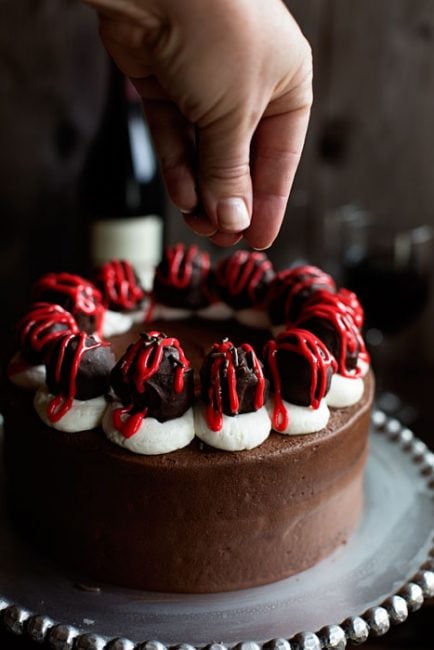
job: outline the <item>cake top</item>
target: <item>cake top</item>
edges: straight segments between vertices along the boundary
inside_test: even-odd
[[[298,435],[323,430],[329,418],[329,408],[345,408],[361,399],[369,360],[360,331],[363,321],[363,309],[354,293],[336,286],[331,276],[315,266],[303,265],[276,273],[264,252],[235,251],[213,269],[208,254],[193,246],[176,245],[168,248],[156,270],[152,292],[145,292],[135,269],[127,260],[113,260],[101,266],[94,275],[96,285],[80,276],[64,273],[45,274],[34,286],[34,295],[39,299],[18,324],[20,352],[10,375],[15,383],[37,389],[34,406],[45,423],[67,433],[101,426],[111,441],[137,453],[167,453],[189,443],[195,435],[211,446],[230,451],[242,451],[262,443],[272,430],[285,435]],[[209,328],[207,319],[224,319],[230,339],[218,337],[207,352],[195,340],[189,350],[197,361],[197,348],[203,361],[197,376],[175,332],[166,336],[157,324],[149,327],[151,314],[153,321],[194,316],[203,318],[203,328]],[[118,331],[126,340],[116,361],[110,347],[110,337],[114,340]],[[249,325],[240,341],[233,328],[237,321]],[[262,343],[254,349],[252,328],[262,329]],[[264,349],[260,349],[274,323],[281,332],[273,331]],[[23,375],[31,379],[25,384]]]

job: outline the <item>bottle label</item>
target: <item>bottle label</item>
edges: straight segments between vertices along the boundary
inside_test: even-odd
[[[151,288],[155,266],[161,261],[163,246],[163,218],[157,215],[146,215],[139,217],[99,220],[92,224],[91,239],[91,253],[93,264],[98,265],[114,259],[123,259],[131,262],[138,274],[145,289]]]

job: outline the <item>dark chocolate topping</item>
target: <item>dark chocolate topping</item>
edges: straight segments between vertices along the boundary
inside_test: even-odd
[[[105,306],[110,310],[119,311],[130,311],[135,310],[146,295],[135,270],[129,262],[124,260],[111,260],[113,261],[107,262],[97,269],[94,275],[95,284],[101,292]]]
[[[345,375],[349,371],[354,371],[357,367],[357,363],[359,355],[366,352],[363,340],[358,327],[354,322],[353,313],[341,300],[339,294],[332,294],[324,292],[320,292],[310,298],[304,306],[296,324],[300,327],[310,331],[318,337],[326,346],[338,362],[338,372]]]
[[[220,262],[215,273],[217,290],[223,301],[236,309],[263,306],[268,286],[275,274],[271,262],[264,253],[239,250]]]
[[[183,244],[178,244],[165,250],[162,260],[157,267],[154,278],[153,291],[156,302],[176,308],[189,309],[196,309],[205,307],[216,299],[212,294],[210,278],[210,260],[208,252],[201,251],[194,244],[186,248]]]
[[[299,266],[278,273],[269,285],[266,299],[268,312],[270,319],[273,324],[293,324],[299,315],[301,310],[307,299],[319,290],[333,293],[336,289],[335,283],[331,277],[319,268],[312,266]]]
[[[107,393],[109,386],[109,376],[115,362],[115,358],[108,343],[97,341],[93,336],[86,336],[82,333],[77,335],[65,334],[56,340],[50,350],[47,366],[47,385],[50,392],[55,395],[62,395],[68,398],[83,400],[87,400]]]
[[[110,381],[113,391],[130,414],[145,412],[146,416],[155,418],[161,422],[179,417],[192,406],[194,397],[194,382],[193,371],[181,348],[177,339],[167,337],[159,332],[141,333],[139,340],[129,346],[127,350],[112,370]]]
[[[221,400],[221,411],[227,415],[233,415],[255,411],[262,407],[266,398],[268,390],[268,382],[264,381],[262,387],[259,383],[263,380],[262,373],[262,367],[251,347],[246,344],[236,347],[227,340],[220,344],[215,344],[205,357],[200,371],[201,387],[201,396],[205,403],[214,407],[214,411],[218,411],[217,401]],[[233,374],[234,383],[232,383],[231,373]]]
[[[312,406],[316,407],[329,390],[332,376],[336,368],[336,363],[323,343],[309,332],[296,328],[291,328],[280,333],[276,339],[268,342],[265,347],[264,352],[265,373],[269,377],[273,390],[280,393],[281,397],[287,402],[302,406]]]
[[[66,273],[48,273],[40,278],[33,286],[33,296],[34,300],[49,302],[60,305],[74,316],[81,331],[91,334],[101,331],[104,308],[100,291],[89,281],[77,275]]]
[[[65,332],[78,333],[79,329],[73,316],[59,305],[42,302],[33,304],[29,310],[21,319],[17,325],[17,335],[20,352],[24,360],[31,364],[40,364],[46,361],[49,350],[54,341]]]

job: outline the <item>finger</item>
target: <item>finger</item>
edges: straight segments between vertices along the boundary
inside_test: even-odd
[[[151,74],[151,69],[149,61],[144,30],[128,20],[124,18],[114,18],[105,15],[99,14],[99,27],[101,39],[105,47],[114,60],[116,64],[127,77],[140,78],[146,77]]]
[[[203,211],[199,209],[194,210],[193,212],[183,213],[183,217],[185,222],[197,235],[202,236],[210,237],[218,232],[216,226],[210,222],[209,218],[205,215]]]
[[[258,249],[268,248],[273,242],[279,232],[285,213],[287,202],[301,155],[308,125],[310,111],[308,106],[286,113],[264,117],[257,127],[253,143],[252,154],[253,210],[250,228],[243,233],[245,238],[252,247]]]
[[[192,128],[173,103],[169,101],[154,101],[144,100],[143,104],[146,117],[154,143],[157,155],[160,161],[162,173],[169,195],[174,204],[183,212],[192,212],[198,203],[194,170],[195,149],[194,142],[194,133]]]
[[[220,247],[228,247],[233,246],[239,242],[242,238],[242,234],[236,234],[228,233],[218,232],[209,238],[211,242],[215,244]]]
[[[242,125],[236,115],[232,114],[229,118],[225,118],[211,124],[199,130],[198,154],[199,158],[199,182],[200,192],[206,212],[211,222],[216,225],[221,233],[240,233],[250,226],[252,203],[252,192],[249,161],[249,154],[252,131]]]

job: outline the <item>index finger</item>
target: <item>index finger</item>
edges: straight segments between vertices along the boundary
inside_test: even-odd
[[[263,117],[258,126],[252,143],[251,168],[253,191],[253,204],[251,225],[243,234],[250,246],[257,249],[264,249],[269,247],[277,236],[283,220],[289,195],[300,159],[307,130],[311,106],[307,105],[285,113]]]

